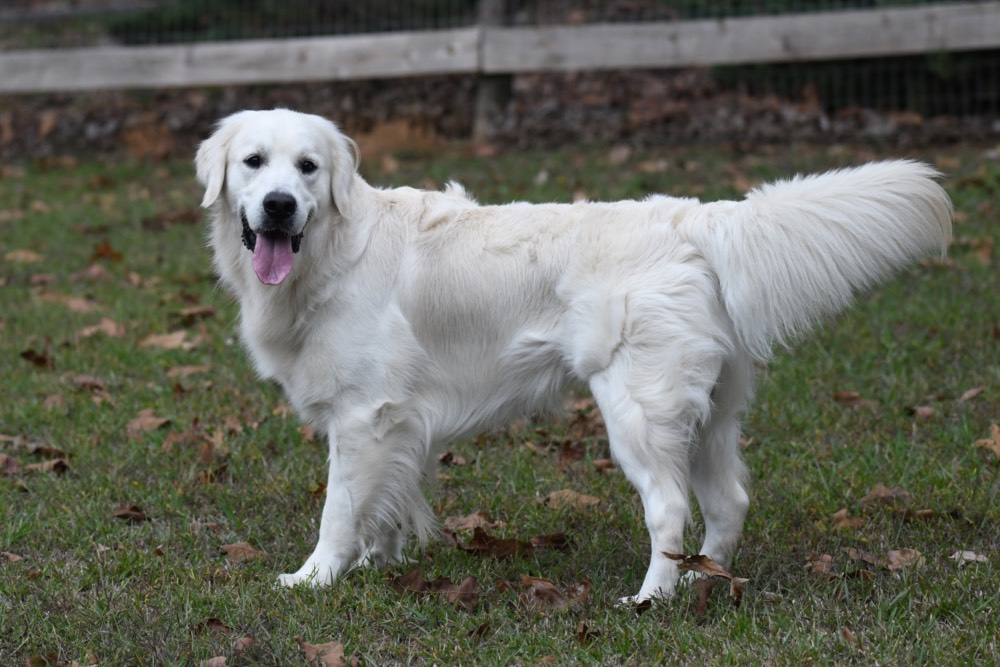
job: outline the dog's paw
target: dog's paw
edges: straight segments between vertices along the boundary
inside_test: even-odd
[[[280,574],[277,579],[278,586],[281,587],[290,588],[301,585],[308,586],[313,586],[311,577],[303,577],[296,573],[288,573],[284,574]]]
[[[278,578],[278,585],[285,587],[294,587],[298,586],[319,587],[329,585],[335,581],[341,570],[338,564],[320,564],[311,557],[297,572],[289,574],[281,574]]]

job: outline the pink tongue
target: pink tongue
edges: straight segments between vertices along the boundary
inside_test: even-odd
[[[268,285],[278,285],[286,278],[292,269],[293,261],[293,251],[290,237],[282,235],[278,236],[271,236],[260,234],[257,237],[252,263],[254,269],[261,282]]]

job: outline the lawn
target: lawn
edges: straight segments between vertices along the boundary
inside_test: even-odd
[[[647,563],[647,538],[636,494],[612,465],[598,415],[581,395],[568,405],[565,419],[530,420],[447,447],[428,497],[443,521],[482,511],[490,521],[481,535],[456,527],[453,537],[409,552],[427,584],[421,586],[407,567],[352,572],[328,590],[277,589],[276,575],[297,569],[314,544],[325,488],[325,444],[297,423],[276,387],[257,381],[236,338],[236,309],[212,277],[190,159],[150,163],[57,158],[0,169],[0,664],[305,664],[311,647],[338,642],[362,664],[991,664],[1000,653],[1000,433],[990,428],[1000,420],[1000,257],[993,248],[1000,197],[1000,160],[985,147],[949,148],[919,154],[945,170],[956,207],[956,241],[946,262],[927,262],[861,299],[852,312],[778,357],[762,375],[757,400],[744,422],[744,453],[751,467],[753,504],[731,574],[747,580],[739,598],[721,581],[705,602],[694,587],[647,609],[615,606],[617,598],[637,591]],[[634,150],[604,147],[537,153],[478,154],[463,145],[373,157],[363,169],[371,182],[436,187],[457,178],[482,201],[612,199],[664,192],[708,198],[733,197],[762,179],[857,162],[883,154],[868,148],[790,146],[747,154],[724,148]],[[312,660],[335,664],[330,652]]]

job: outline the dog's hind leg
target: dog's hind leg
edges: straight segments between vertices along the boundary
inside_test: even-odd
[[[729,567],[742,531],[744,519],[749,505],[749,499],[746,489],[746,469],[739,452],[739,415],[750,399],[754,372],[752,361],[747,360],[726,363],[713,394],[714,405],[710,420],[702,427],[700,442],[691,461],[691,481],[705,525],[705,534],[700,553],[708,556],[723,567]]]
[[[709,384],[701,381],[688,384],[682,371],[670,377],[657,371],[641,379],[629,376],[628,362],[619,357],[609,368],[590,377],[591,390],[604,416],[613,456],[640,494],[651,541],[650,564],[638,594],[622,601],[641,601],[654,597],[670,597],[674,592],[679,575],[677,564],[664,553],[682,553],[684,530],[690,516],[688,479],[690,450],[701,418],[708,405]],[[672,363],[667,371],[684,367]]]

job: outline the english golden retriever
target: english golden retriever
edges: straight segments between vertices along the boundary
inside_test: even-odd
[[[741,201],[708,202],[663,196],[607,203],[479,205],[454,182],[441,191],[373,188],[359,176],[355,145],[328,119],[285,110],[239,112],[222,120],[196,154],[196,172],[212,215],[210,242],[218,275],[240,302],[242,338],[260,375],[280,382],[296,411],[329,439],[329,477],[316,548],[298,571],[278,578],[283,585],[328,585],[355,565],[398,562],[410,534],[424,541],[434,532],[434,518],[421,490],[421,481],[435,465],[434,448],[533,412],[558,407],[567,384],[589,386],[606,421],[612,455],[641,497],[651,541],[650,565],[634,601],[673,594],[679,569],[663,552],[680,552],[693,489],[705,521],[702,552],[726,567],[734,553],[748,506],[746,471],[738,451],[739,417],[751,397],[756,366],[780,346],[851,304],[853,295],[921,258],[944,254],[951,236],[952,205],[931,166],[911,161],[888,161],[764,185]]]

